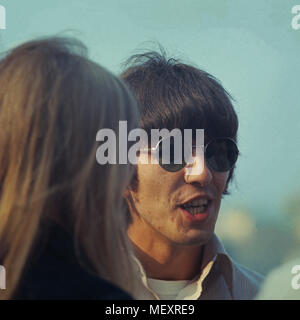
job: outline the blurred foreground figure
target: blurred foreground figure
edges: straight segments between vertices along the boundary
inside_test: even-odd
[[[287,262],[281,266],[275,269],[267,276],[265,281],[262,286],[261,290],[258,295],[256,299],[259,300],[300,300],[300,259],[298,259]]]
[[[129,130],[137,126],[137,103],[122,81],[86,57],[86,49],[79,41],[62,38],[49,38],[25,43],[8,53],[0,62],[0,232],[0,264],[6,268],[6,290],[0,290],[0,299],[130,299],[129,295],[115,286],[111,282],[132,293],[134,282],[127,244],[122,199],[123,192],[131,177],[133,168],[126,165],[99,165],[96,161],[96,133],[103,128],[110,128],[118,132],[119,120],[127,120]]]

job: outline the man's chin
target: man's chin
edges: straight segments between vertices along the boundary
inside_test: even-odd
[[[201,246],[207,244],[211,239],[214,233],[214,231],[205,231],[201,230],[201,231],[198,230],[193,232],[192,231],[182,239],[176,241],[177,244],[183,246]]]

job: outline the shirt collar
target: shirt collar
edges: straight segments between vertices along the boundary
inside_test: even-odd
[[[206,271],[207,275],[210,271],[213,265],[216,264],[219,270],[223,276],[228,288],[230,291],[231,295],[233,295],[234,268],[234,265],[232,260],[226,251],[222,243],[216,235],[217,234],[213,234],[213,235],[209,242],[205,245],[204,250],[203,260],[201,266],[201,273],[199,279],[204,276],[203,274],[208,267],[208,271]]]
[[[224,278],[227,286],[230,292],[231,296],[233,296],[234,265],[231,259],[227,253],[222,243],[215,234],[214,234],[207,244],[205,245],[204,250],[203,259],[199,273],[191,282],[195,282],[198,288],[195,292],[202,293],[202,284],[205,279],[211,272],[212,268],[215,264],[218,266],[218,270],[220,271]],[[143,283],[156,299],[159,299],[154,291],[149,288],[146,274],[144,269],[140,261],[134,256],[131,256],[136,263],[137,267],[137,271],[141,278]]]

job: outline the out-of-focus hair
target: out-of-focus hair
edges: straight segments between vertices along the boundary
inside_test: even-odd
[[[0,290],[0,299],[11,299],[16,290],[29,259],[38,248],[42,238],[49,233],[48,226],[52,224],[60,225],[71,234],[74,242],[74,249],[79,261],[88,271],[112,282],[129,292],[133,291],[135,277],[129,257],[131,253],[126,234],[125,218],[122,198],[124,190],[131,179],[133,168],[129,165],[99,165],[96,161],[96,152],[97,148],[96,135],[101,128],[112,128],[118,134],[119,120],[126,120],[130,130],[138,125],[138,112],[136,101],[122,81],[100,66],[88,59],[86,47],[78,40],[67,38],[55,37],[28,42],[8,52],[0,63],[0,245],[0,264],[4,265],[7,271],[7,290]]]

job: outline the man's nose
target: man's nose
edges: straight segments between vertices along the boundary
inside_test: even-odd
[[[194,156],[193,162],[185,167],[185,172],[184,177],[186,182],[189,183],[198,183],[202,186],[208,185],[211,181],[213,177],[212,174],[211,170],[206,165],[204,157],[203,156],[197,157],[199,156],[195,157]]]

